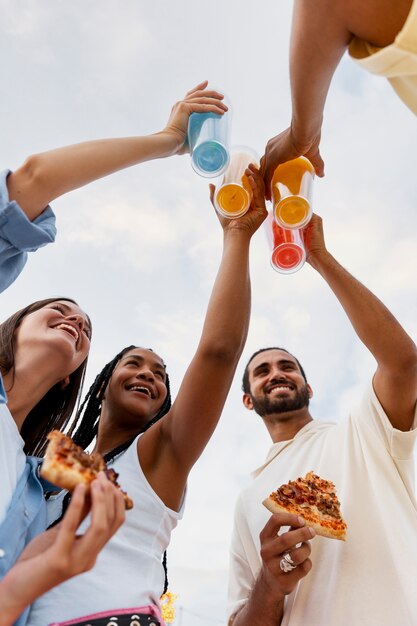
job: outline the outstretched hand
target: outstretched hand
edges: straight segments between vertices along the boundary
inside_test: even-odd
[[[265,203],[265,191],[263,179],[259,169],[254,164],[250,164],[246,170],[245,175],[252,190],[252,199],[251,204],[248,210],[243,216],[233,219],[228,219],[218,215],[218,218],[224,230],[243,230],[247,231],[251,237],[266,218],[267,214]],[[210,199],[214,207],[214,203],[215,185],[209,184],[210,194]]]
[[[320,254],[327,252],[324,237],[322,218],[313,212],[312,218],[304,229],[304,240],[307,257],[307,262],[314,266],[314,262]]]
[[[319,152],[320,135],[307,142],[301,143],[294,138],[291,126],[290,127],[283,132],[269,140],[266,146],[265,153],[261,160],[261,171],[264,178],[267,200],[271,197],[270,187],[272,178],[277,165],[304,155],[309,159],[313,166],[317,175],[323,178],[324,174],[324,163]]]
[[[168,122],[165,128],[162,132],[171,137],[173,144],[173,154],[182,154],[188,151],[188,147],[186,143],[189,116],[193,113],[213,113],[223,115],[228,109],[226,105],[222,102],[224,96],[217,91],[207,89],[208,81],[204,81],[189,91],[187,93],[183,100],[176,103],[172,108]]]

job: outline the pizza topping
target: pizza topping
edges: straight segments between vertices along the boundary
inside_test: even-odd
[[[333,482],[322,479],[312,472],[309,472],[305,478],[298,478],[282,486],[270,496],[275,500],[286,507],[290,502],[297,505],[304,510],[305,508],[318,511],[322,514],[341,520],[340,508],[340,504],[335,494]]]
[[[94,452],[90,454],[86,452],[79,446],[74,443],[71,438],[58,431],[52,431],[48,436],[49,441],[41,471],[42,476],[57,486],[72,491],[78,483],[88,485],[95,479],[100,471],[104,471],[107,477],[123,494],[126,508],[129,509],[133,507],[133,502],[126,493],[120,487],[117,481],[118,475],[114,469],[108,469],[102,456],[99,452]]]
[[[341,515],[340,503],[336,495],[335,484],[322,478],[310,471],[304,478],[300,477],[281,486],[267,498],[262,503],[273,513],[283,510],[298,515],[304,519],[307,525],[313,527],[317,533],[326,537],[345,540],[347,526]]]

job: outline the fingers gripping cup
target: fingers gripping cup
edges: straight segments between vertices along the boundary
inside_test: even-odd
[[[303,236],[303,231],[296,229],[284,229],[278,226],[272,215],[269,213],[267,218],[264,223],[267,231],[267,236],[272,250],[271,259],[271,266],[278,272],[287,274],[296,272],[304,265],[306,258],[306,254]]]
[[[232,149],[229,165],[225,173],[221,183],[216,190],[214,200],[215,207],[218,213],[226,218],[232,219],[237,218],[246,213],[249,208],[253,196],[252,189],[246,176],[245,171],[250,163],[253,163],[259,167],[259,156],[251,148],[240,146]]]
[[[277,224],[283,228],[296,229],[304,227],[309,221],[312,215],[312,197],[313,183],[315,171],[314,168],[308,159],[304,157],[299,158],[280,164],[275,171],[271,183],[271,196],[274,208],[274,216]]]
[[[226,169],[229,163],[230,128],[231,124],[231,109],[229,103],[224,99],[229,109],[223,115],[212,113],[191,113],[188,124],[188,141],[191,157],[191,163],[194,170],[200,175],[204,177],[209,178],[220,176]]]

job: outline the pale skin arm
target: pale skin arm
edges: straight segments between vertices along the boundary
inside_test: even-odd
[[[307,260],[329,285],[345,311],[358,337],[373,355],[377,363],[377,367],[373,382],[375,392],[394,428],[404,431],[409,430],[412,425],[417,395],[417,348],[413,341],[386,307],[376,296],[344,269],[326,249],[321,218],[314,215],[305,232],[306,247],[308,251]]]
[[[319,149],[324,107],[329,88],[335,71],[352,37],[356,36],[372,43],[376,46],[383,47],[392,43],[405,22],[413,0],[400,0],[394,3],[390,0],[313,0],[295,0],[290,45],[290,70],[292,109],[291,126],[268,142],[262,164],[267,194],[269,194],[270,182],[274,171],[279,163],[304,155],[311,160],[319,176],[324,176],[324,166]]]
[[[51,201],[62,195],[115,172],[146,161],[182,153],[186,151],[185,146],[189,114],[196,112],[210,112],[222,114],[228,109],[222,102],[223,96],[215,91],[207,89],[207,80],[188,92],[184,99],[174,105],[166,127],[160,132],[147,136],[96,140],[73,145],[30,156],[20,168],[10,174],[7,181],[10,200],[16,200],[31,222],[40,215]]]
[[[123,496],[107,479],[103,473],[91,486],[91,500],[86,494],[85,487],[81,484],[75,489],[69,506],[61,523],[43,533],[30,542],[16,563],[6,575],[0,583],[0,626],[11,626],[27,606],[41,595],[68,579],[92,568],[100,551],[125,520],[125,510]],[[91,507],[91,523],[84,535],[77,535],[77,528]]]
[[[313,530],[305,526],[304,520],[293,514],[287,513],[276,513],[269,520],[260,534],[262,567],[253,587],[247,602],[240,611],[229,619],[229,626],[269,626],[280,626],[283,614],[285,597],[294,590],[300,580],[308,574],[312,567],[310,558],[311,549],[309,541],[315,534]],[[297,566],[293,571],[284,574],[278,565],[285,552],[290,552],[292,560]],[[291,526],[290,530],[280,535],[277,534],[283,526]],[[301,544],[298,548],[294,548],[297,544]]]
[[[170,508],[179,509],[189,471],[201,454],[218,423],[247,335],[250,311],[249,246],[251,237],[266,217],[263,184],[260,173],[254,168],[246,172],[254,193],[252,205],[247,214],[236,220],[220,219],[223,229],[224,238],[223,255],[208,307],[201,337],[196,353],[185,375],[175,401],[168,414],[147,431],[139,440],[138,449],[141,466],[154,490]]]

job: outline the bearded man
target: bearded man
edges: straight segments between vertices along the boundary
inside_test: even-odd
[[[417,577],[417,505],[414,493],[413,449],[417,433],[416,399],[417,383],[417,352],[415,344],[385,306],[366,288],[345,270],[326,249],[320,217],[315,215],[306,229],[307,260],[321,275],[338,298],[358,336],[376,359],[378,369],[367,385],[362,402],[344,419],[336,423],[314,420],[309,410],[309,401],[313,393],[302,366],[294,356],[281,347],[265,348],[252,355],[243,376],[244,406],[261,416],[273,442],[265,462],[254,474],[254,480],[241,494],[237,502],[232,542],[229,590],[229,626],[391,626],[395,624],[410,626],[417,624],[417,595],[414,590]],[[348,528],[346,543],[318,536],[294,515],[283,513],[272,515],[262,506],[262,501],[282,484],[312,471],[323,478],[334,482]],[[290,526],[289,532],[280,532],[284,526]]]

